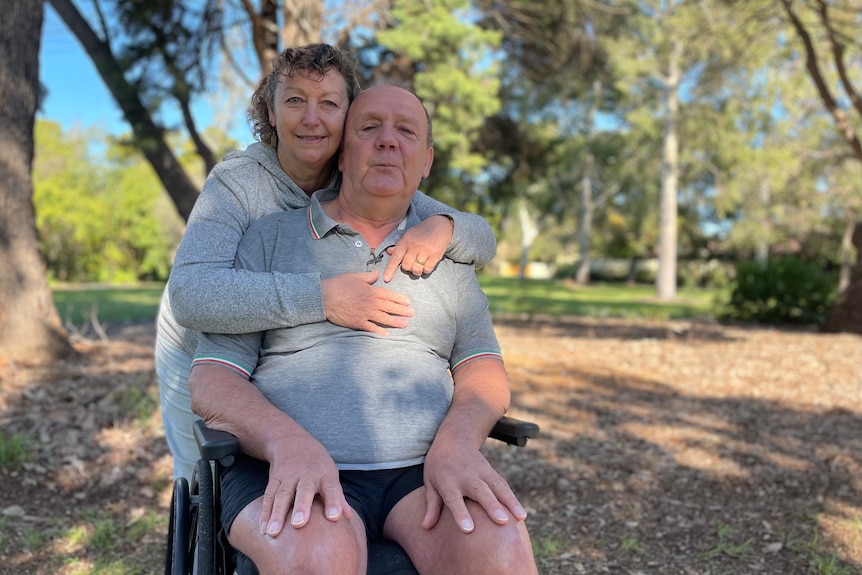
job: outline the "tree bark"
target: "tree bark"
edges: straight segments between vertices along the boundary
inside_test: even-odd
[[[34,124],[40,89],[39,76],[39,54],[44,7],[42,0],[21,0],[9,4],[0,23],[0,362],[44,364],[68,357],[75,353],[61,325],[46,278],[44,261],[39,253],[32,200],[33,188],[31,174],[34,150]]]
[[[279,51],[278,41],[279,37],[278,22],[277,24],[278,6],[276,0],[261,0],[259,13],[250,0],[243,0],[243,6],[252,24],[252,38],[261,71],[260,77],[266,77],[272,70],[272,64]]]
[[[680,40],[674,40],[668,67],[668,74],[665,80],[666,104],[666,112],[662,161],[658,257],[659,261],[656,283],[656,296],[664,301],[676,298],[677,251],[678,183],[678,160],[679,148],[677,127],[679,111],[679,86],[681,74],[679,66],[683,48]]]
[[[862,222],[855,226],[852,240],[857,252],[857,257],[855,265],[852,269],[849,284],[840,294],[836,302],[830,310],[821,331],[829,333],[862,333],[862,308],[860,304],[862,300]]]
[[[853,234],[855,230],[855,226],[853,222],[849,222],[845,225],[845,229],[842,237],[840,251],[840,258],[841,262],[840,266],[838,292],[841,293],[849,286],[854,264],[854,259],[853,254],[855,249],[852,242]]]
[[[136,88],[126,80],[123,68],[114,56],[108,43],[99,38],[71,0],[48,0],[69,29],[76,37],[96,67],[104,83],[123,112],[124,117],[131,127],[136,143],[136,147],[143,153],[172,199],[181,217],[187,221],[199,193],[197,186],[191,180],[167,144],[164,131],[153,121],[149,111],[143,104]]]
[[[862,141],[844,109],[838,103],[823,75],[811,35],[802,20],[798,17],[790,0],[782,0],[783,9],[805,48],[807,70],[827,111],[831,114],[837,130],[857,160],[862,162]],[[853,242],[857,250],[857,261],[850,274],[849,282],[841,293],[827,316],[823,331],[832,332],[845,332],[862,334],[862,221],[854,227]],[[853,105],[849,110],[854,110],[862,120],[862,98],[847,76],[844,60],[845,53],[843,44],[839,41],[829,14],[829,3],[819,0],[816,4],[820,22],[831,46],[832,62],[839,74],[846,98]]]
[[[294,47],[312,43],[320,42],[323,18],[323,0],[285,0],[283,5],[284,23],[282,31],[282,38],[285,46]]]
[[[583,176],[581,182],[581,205],[578,238],[580,258],[575,280],[577,284],[585,286],[590,283],[591,260],[590,256],[592,225],[596,207],[594,201],[594,196],[592,179],[594,160],[593,154],[588,154],[585,164]]]
[[[518,203],[518,211],[522,234],[519,273],[519,279],[525,279],[527,274],[527,270],[529,263],[529,253],[533,244],[539,233],[539,227],[537,223],[530,213],[526,201],[523,200]]]

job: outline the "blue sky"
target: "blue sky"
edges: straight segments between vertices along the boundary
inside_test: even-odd
[[[84,129],[94,127],[114,135],[126,133],[130,130],[123,119],[122,113],[105,86],[95,67],[77,40],[67,29],[65,25],[50,5],[46,4],[40,55],[40,79],[49,92],[36,118],[59,122],[66,132],[76,128]],[[245,120],[245,109],[239,109],[231,134],[238,142],[247,143],[251,141],[251,133]],[[202,102],[193,109],[201,129],[211,123],[212,111]]]
[[[123,133],[128,130],[118,106],[114,102],[93,65],[76,39],[71,34],[53,10],[46,4],[40,58],[40,79],[49,91],[38,118],[58,121],[66,131],[76,127],[98,127],[113,134]]]

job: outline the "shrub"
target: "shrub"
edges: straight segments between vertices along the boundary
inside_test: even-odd
[[[721,314],[722,319],[759,322],[774,325],[785,324],[806,325],[823,323],[827,312],[836,297],[837,281],[833,274],[828,273],[815,263],[803,261],[793,256],[784,256],[772,259],[764,266],[754,262],[737,263],[736,276],[731,285],[732,289],[729,301]]]

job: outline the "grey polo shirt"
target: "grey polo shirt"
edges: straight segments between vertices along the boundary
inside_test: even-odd
[[[478,283],[474,266],[443,259],[432,274],[418,278],[400,271],[388,285],[378,278],[377,285],[408,295],[415,313],[405,329],[388,328],[388,337],[342,327],[327,321],[243,335],[204,334],[193,364],[218,364],[237,371],[250,380],[271,401],[323,443],[339,468],[367,470],[395,468],[421,463],[450,404],[453,392],[452,372],[473,359],[489,357],[501,359],[500,349],[492,327],[487,300]],[[236,268],[259,272],[318,273],[322,279],[345,273],[378,270],[381,276],[388,262],[386,248],[395,244],[407,228],[420,222],[411,207],[402,223],[373,252],[361,234],[327,216],[320,204],[336,197],[337,189],[317,191],[307,208],[275,213],[260,219],[248,229],[238,248]]]

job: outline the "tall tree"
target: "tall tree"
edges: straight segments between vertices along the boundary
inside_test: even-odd
[[[685,136],[696,131],[684,129],[690,123],[692,103],[710,97],[718,91],[727,74],[746,62],[752,39],[752,30],[737,25],[745,8],[730,10],[717,1],[687,2],[683,0],[633,1],[624,3],[630,12],[626,24],[630,30],[628,34],[620,34],[609,51],[613,56],[614,68],[619,74],[619,87],[625,92],[630,108],[625,120],[631,125],[644,125],[648,122],[660,123],[662,136],[659,234],[657,247],[659,266],[656,282],[656,295],[661,299],[670,299],[676,296],[678,235],[679,193],[686,183],[682,178],[685,165],[683,155],[692,153],[691,147],[686,148]],[[693,172],[688,178],[701,177]],[[702,123],[699,129],[710,128]]]
[[[854,50],[857,60],[862,47],[858,38],[858,31],[862,21],[862,2],[851,0],[841,3],[835,3],[824,0],[811,0],[795,3],[790,0],[781,0],[785,15],[793,27],[802,46],[807,70],[824,107],[833,118],[836,129],[853,158],[862,164],[862,87],[856,85],[848,67],[849,62],[848,51]],[[858,222],[852,235],[853,243],[857,250],[857,258],[848,284],[829,313],[823,330],[862,333],[862,222]],[[829,72],[831,67],[837,77],[837,81],[832,81]]]
[[[580,280],[587,281],[592,222],[597,206],[611,187],[602,186],[605,165],[595,153],[596,113],[606,114],[613,103],[612,81],[600,40],[604,34],[612,34],[621,12],[598,2],[585,3],[574,0],[541,0],[534,2],[476,0],[475,4],[482,13],[482,25],[502,34],[502,50],[506,55],[502,73],[501,97],[503,108],[499,117],[488,123],[483,142],[496,161],[495,172],[504,174],[493,185],[496,197],[509,192],[519,197],[519,219],[524,223],[529,202],[530,227],[541,221],[546,224],[544,232],[550,232],[550,212],[558,220],[562,213],[579,213],[578,229],[581,257]],[[520,136],[488,137],[496,132],[509,129],[520,132]],[[522,226],[523,237],[528,238],[534,235]],[[522,257],[529,247],[522,245]]]
[[[385,59],[398,64],[377,70],[377,81],[401,83],[412,88],[420,96],[434,118],[435,164],[429,177],[428,186],[437,196],[461,207],[468,205],[469,187],[460,185],[471,177],[477,176],[488,160],[474,151],[484,119],[499,111],[498,86],[498,67],[491,57],[500,40],[499,33],[483,30],[463,17],[469,7],[468,0],[443,0],[432,4],[410,0],[394,0],[390,14],[391,25],[377,32],[375,40],[386,53]]]
[[[733,80],[724,83],[722,91],[734,94],[734,99],[725,106],[724,123],[719,117],[713,122],[722,138],[713,145],[716,152],[709,162],[718,170],[713,184],[712,207],[730,222],[723,246],[740,254],[753,253],[755,260],[764,265],[771,254],[792,244],[797,244],[806,256],[835,259],[827,244],[837,244],[840,225],[840,207],[853,204],[845,185],[851,182],[841,156],[847,156],[829,127],[829,120],[811,96],[805,70],[798,59],[788,52],[786,43],[773,42],[772,46],[764,45],[761,50],[773,52],[768,66],[740,71]]]
[[[45,274],[45,267],[38,250],[32,199],[33,188],[31,176],[34,148],[34,125],[40,90],[38,58],[44,9],[42,0],[24,0],[8,5],[0,22],[0,259],[3,263],[0,267],[0,360],[42,364],[70,356],[75,352],[61,326]]]

